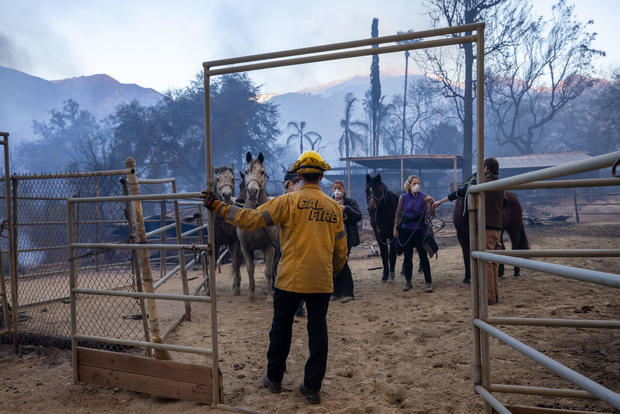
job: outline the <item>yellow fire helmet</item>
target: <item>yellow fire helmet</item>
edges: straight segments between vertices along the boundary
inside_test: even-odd
[[[323,159],[320,154],[312,150],[307,150],[300,155],[298,159],[293,166],[292,171],[296,172],[302,175],[307,174],[318,173],[322,173],[331,169],[330,165],[326,163]]]

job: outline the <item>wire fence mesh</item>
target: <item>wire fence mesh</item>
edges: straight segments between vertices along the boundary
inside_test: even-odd
[[[16,267],[17,271],[18,327],[20,345],[39,345],[67,348],[71,346],[69,266],[68,259],[67,211],[66,198],[75,198],[125,195],[124,174],[75,173],[75,174],[36,175],[10,176],[9,190],[12,207],[8,213],[13,217],[17,254]],[[148,340],[146,314],[140,300],[131,298],[81,294],[76,301],[77,329],[80,334],[135,340]],[[139,264],[130,249],[74,249],[74,258],[77,268],[77,287],[98,290],[138,290]],[[135,243],[128,220],[132,203],[116,202],[74,203],[72,220],[74,229],[73,241],[83,243]],[[206,238],[206,230],[191,232],[207,221],[199,205],[186,202],[179,209],[181,233],[190,233],[182,238],[183,243],[203,243]],[[144,221],[149,232],[163,225],[174,224],[175,216],[172,202],[143,203],[147,214]],[[0,203],[0,267],[6,286],[10,286],[7,213],[5,203]],[[162,257],[159,251],[150,250],[150,257],[155,279],[161,278],[179,263],[178,251],[169,251]],[[148,239],[152,243],[177,243],[175,226]],[[154,189],[163,190],[160,185],[141,185],[141,193],[152,193]],[[79,344],[107,349],[119,349],[117,345],[95,344]],[[193,251],[183,251],[188,264],[194,256]],[[200,269],[204,264],[200,259],[192,267]],[[13,298],[7,288],[7,302],[10,306]],[[4,194],[5,181],[0,181],[0,194]],[[4,315],[0,315],[0,328],[5,328]],[[2,339],[10,342],[10,337],[6,335]]]
[[[72,197],[89,197],[109,195],[123,195],[119,175],[99,176],[83,176],[79,174],[59,174],[42,176],[11,176],[11,189],[17,248],[18,325],[20,344],[52,346],[63,348],[70,347],[70,314],[67,233],[67,220],[66,199]],[[78,306],[81,317],[80,325],[85,332],[101,333],[101,329],[110,331],[121,337],[141,340],[143,333],[142,323],[135,317],[141,313],[137,302],[104,297],[80,299]],[[112,289],[123,288],[135,290],[135,273],[129,251],[105,251],[81,250],[77,253],[81,287]],[[74,219],[77,242],[127,242],[127,221],[124,206],[118,203],[94,203],[77,206]],[[0,249],[2,253],[3,274],[8,285],[9,266],[7,228],[3,225],[0,240]],[[6,205],[0,202],[0,216],[7,218]],[[109,317],[112,312],[119,317]]]

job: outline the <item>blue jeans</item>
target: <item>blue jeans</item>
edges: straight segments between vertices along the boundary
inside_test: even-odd
[[[328,335],[326,317],[331,293],[300,293],[284,291],[274,288],[274,314],[270,334],[270,343],[267,355],[268,360],[267,369],[267,376],[273,382],[281,383],[286,369],[286,362],[290,349],[292,334],[292,327],[295,311],[302,300],[306,302],[307,312],[307,328],[309,340],[309,348],[310,354],[305,366],[304,383],[305,387],[313,391],[319,391],[325,374],[328,350]]]

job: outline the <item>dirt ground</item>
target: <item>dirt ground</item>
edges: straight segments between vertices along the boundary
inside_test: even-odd
[[[232,297],[230,268],[227,264],[218,275],[218,315],[220,339],[219,344],[225,403],[271,413],[482,413],[482,399],[474,394],[471,379],[472,340],[470,291],[461,284],[463,268],[460,250],[453,237],[440,237],[439,259],[431,261],[435,292],[423,293],[423,275],[414,274],[414,289],[403,293],[404,278],[397,276],[396,283],[381,285],[381,270],[368,270],[380,266],[380,257],[368,257],[370,250],[362,246],[354,249],[350,263],[355,279],[356,300],[348,303],[331,302],[328,315],[330,348],[321,405],[309,406],[296,389],[303,377],[303,368],[308,352],[304,317],[294,324],[292,344],[282,394],[270,394],[260,386],[265,371],[268,336],[273,309],[265,300],[266,290],[261,266],[257,267],[257,300],[253,304],[244,296]],[[48,348],[24,347],[20,356],[13,355],[9,346],[0,347],[1,412],[92,413],[220,412],[206,405],[164,399],[127,391],[85,384],[72,385],[70,352]],[[620,297],[616,290],[598,285],[578,282],[523,269],[520,278],[512,278],[512,268],[507,268],[507,275],[500,283],[500,303],[489,308],[490,315],[559,318],[620,319]],[[518,339],[615,391],[620,391],[620,332],[606,329],[589,329],[506,327],[506,331]],[[532,248],[618,248],[620,224],[571,224],[529,227],[527,231]],[[491,374],[493,383],[569,388],[574,387],[510,348],[491,338]],[[193,305],[193,320],[182,325],[166,342],[210,348],[210,313],[208,304]],[[612,412],[611,406],[592,400],[495,394],[502,403]],[[616,273],[620,268],[618,258],[558,259],[552,261]],[[181,304],[161,303],[162,327],[168,325],[182,313]],[[202,356],[174,354],[175,360],[209,365]],[[170,292],[180,292],[180,284],[175,280],[164,289]],[[242,296],[247,293],[247,277],[243,268]]]

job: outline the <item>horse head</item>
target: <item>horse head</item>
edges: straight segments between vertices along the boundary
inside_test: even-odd
[[[225,167],[214,167],[215,179],[215,192],[217,197],[222,200],[226,202],[230,202],[233,195],[234,197],[234,178],[233,167],[223,166]]]
[[[382,183],[380,174],[372,178],[368,173],[366,176],[366,195],[368,210],[371,214],[376,211],[381,203],[385,201],[387,194],[387,190],[386,186]]]
[[[264,156],[260,151],[257,158],[253,158],[252,154],[248,151],[246,155],[245,184],[247,192],[248,200],[255,202],[259,201],[258,197],[261,192],[264,192],[267,174],[265,173],[264,162]]]

